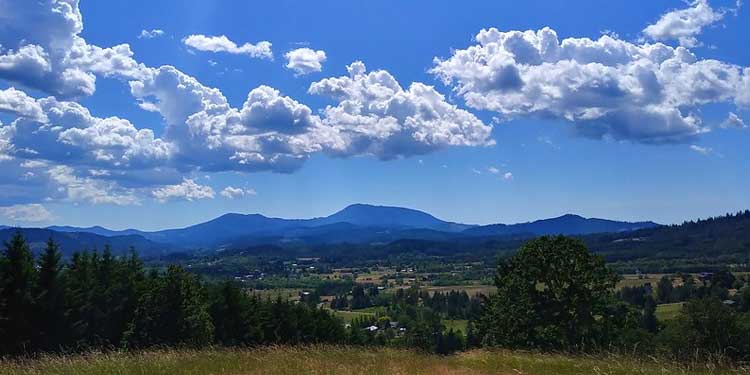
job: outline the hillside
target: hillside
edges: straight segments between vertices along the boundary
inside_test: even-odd
[[[739,213],[701,220],[685,222],[679,225],[663,226],[638,230],[624,233],[612,233],[591,235],[584,238],[591,249],[605,255],[611,260],[622,260],[644,258],[662,259],[669,258],[692,258],[703,257],[714,258],[720,256],[731,256],[746,260],[750,254],[750,210]]]
[[[46,245],[46,241],[51,238],[58,244],[64,256],[70,256],[73,252],[87,250],[102,250],[109,244],[114,254],[126,254],[132,247],[143,257],[149,257],[162,255],[174,249],[170,246],[153,242],[137,235],[105,236],[83,232],[61,232],[40,228],[21,228],[20,230],[30,246],[33,252],[38,253],[42,251]],[[18,229],[13,228],[0,229],[0,243],[8,242]]]
[[[556,234],[579,235],[598,233],[623,232],[646,228],[655,227],[659,225],[651,221],[643,222],[626,222],[594,218],[586,218],[576,215],[569,214],[558,217],[534,221],[532,222],[506,225],[508,224],[494,224],[466,229],[463,233],[467,235],[476,236],[499,236],[526,233],[536,235],[552,235]]]
[[[310,347],[277,347],[248,350],[219,349],[200,351],[182,350],[162,351],[139,353],[97,353],[75,357],[44,357],[40,360],[17,362],[0,362],[0,374],[5,375],[33,374],[37,375],[110,374],[138,374],[161,375],[184,374],[204,375],[299,374],[362,374],[385,375],[397,374],[432,375],[518,375],[581,375],[598,374],[621,375],[639,374],[644,375],[701,375],[705,374],[722,375],[742,373],[740,369],[718,368],[704,364],[689,366],[685,364],[665,362],[650,358],[631,358],[614,355],[595,357],[578,357],[559,355],[504,351],[471,351],[449,356],[428,355],[405,350],[314,346]]]

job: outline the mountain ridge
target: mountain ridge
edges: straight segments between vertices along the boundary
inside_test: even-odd
[[[137,235],[149,241],[187,249],[215,249],[236,248],[271,243],[323,244],[330,243],[386,243],[402,239],[447,240],[465,237],[500,237],[512,235],[530,236],[548,234],[577,235],[604,232],[617,232],[657,226],[654,222],[627,222],[583,217],[578,215],[568,214],[553,218],[515,224],[470,225],[442,220],[426,212],[410,208],[364,204],[359,203],[350,205],[327,216],[304,219],[295,219],[271,217],[256,213],[249,214],[227,213],[210,220],[186,227],[153,231],[143,231],[132,229],[118,231],[96,226],[82,228],[67,226],[51,226],[46,229],[69,233],[83,232],[106,236],[120,236]]]

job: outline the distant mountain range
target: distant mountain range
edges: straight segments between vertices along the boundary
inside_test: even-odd
[[[63,232],[42,228],[7,228],[0,228],[0,243],[6,242],[14,235],[16,231],[20,230],[29,244],[33,252],[38,253],[42,251],[46,245],[46,241],[51,237],[58,245],[65,256],[69,255],[76,251],[102,249],[109,245],[113,252],[118,255],[126,254],[131,248],[135,250],[143,257],[152,257],[167,254],[179,250],[171,245],[153,242],[138,235],[103,236],[98,234],[85,232]]]
[[[155,231],[143,231],[132,229],[117,231],[97,226],[91,227],[51,226],[43,229],[23,228],[28,237],[40,243],[52,236],[66,252],[83,249],[101,248],[108,243],[117,251],[124,251],[132,245],[143,254],[157,255],[178,250],[206,249],[211,250],[234,249],[265,244],[282,244],[316,245],[343,243],[362,244],[385,243],[406,239],[441,241],[463,238],[518,236],[534,236],[548,234],[578,235],[605,232],[622,232],[659,226],[652,222],[626,222],[585,218],[575,215],[566,215],[555,218],[511,225],[501,224],[478,226],[444,221],[424,212],[407,208],[353,204],[329,216],[309,219],[292,219],[272,218],[257,214],[226,214],[212,220],[184,228]],[[0,240],[6,240],[16,229],[0,228]]]

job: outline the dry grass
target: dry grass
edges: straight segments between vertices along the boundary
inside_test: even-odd
[[[565,375],[594,374],[598,375],[653,374],[679,374],[688,375],[711,374],[723,375],[749,373],[742,369],[718,369],[707,366],[691,369],[647,358],[635,359],[609,355],[605,358],[581,357],[502,351],[471,351],[448,357],[441,357],[394,349],[370,349],[343,347],[310,346],[287,348],[281,347],[247,350],[218,349],[197,351],[185,350],[154,351],[139,353],[96,353],[71,357],[51,356],[33,360],[0,362],[0,374],[7,375],[33,374],[42,375],[52,374],[69,375],[87,374],[157,375],[161,374],[228,375],[277,374],[375,374],[476,375],[489,374],[512,375]]]

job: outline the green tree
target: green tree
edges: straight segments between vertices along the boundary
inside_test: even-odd
[[[715,298],[703,298],[689,301],[684,305],[680,315],[661,332],[659,340],[673,355],[685,359],[695,359],[736,357],[742,354],[738,349],[738,344],[745,340],[746,333],[739,329],[737,315],[734,310]]]
[[[667,303],[671,302],[673,290],[673,286],[671,278],[665,275],[658,281],[657,285],[656,294],[656,298],[658,303]]]
[[[212,301],[209,310],[215,328],[214,333],[215,340],[222,345],[230,346],[256,344],[261,342],[262,338],[260,327],[258,326],[259,312],[257,299],[249,297],[237,286],[231,282],[224,282],[212,291]]]
[[[214,327],[208,309],[207,299],[202,286],[197,277],[188,273],[179,266],[172,265],[167,270],[165,275],[152,278],[149,286],[140,299],[131,324],[123,339],[125,345],[131,347],[146,347],[156,345],[174,345],[196,347],[208,345],[212,342]]]
[[[38,349],[45,351],[59,350],[66,342],[69,329],[67,323],[67,317],[65,313],[65,290],[62,275],[61,254],[58,246],[51,237],[47,242],[45,250],[38,262],[39,266],[38,276],[35,291],[36,308],[35,323],[38,329],[37,345]]]
[[[613,297],[613,289],[617,281],[617,275],[606,266],[602,258],[591,253],[581,241],[563,236],[550,237],[545,236],[530,241],[523,245],[516,255],[501,262],[498,267],[495,279],[497,294],[490,298],[479,325],[485,345],[515,348],[534,348],[575,350],[599,344],[601,327],[610,323],[596,317],[606,317],[604,309]]]
[[[15,354],[33,350],[32,341],[35,335],[33,322],[34,306],[33,291],[35,275],[35,270],[31,251],[20,231],[17,231],[5,247],[0,275],[0,332],[2,336],[0,347],[3,353]]]

